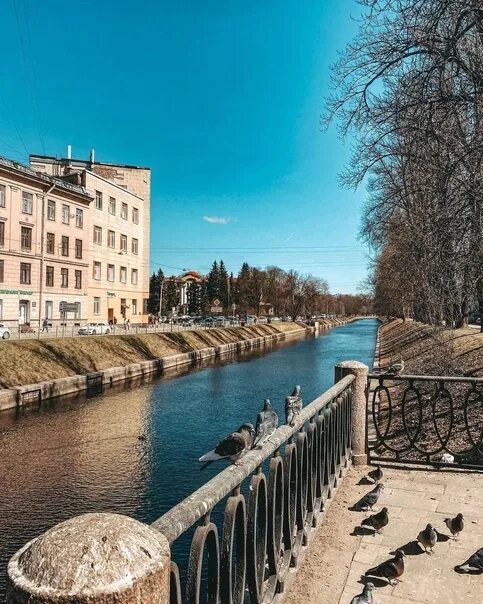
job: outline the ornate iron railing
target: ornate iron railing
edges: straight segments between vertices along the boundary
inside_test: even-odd
[[[369,374],[368,405],[369,456],[372,460],[451,465],[456,464],[460,467],[483,468],[483,378],[374,374]]]
[[[170,598],[172,604],[207,602],[211,604],[240,604],[248,600],[252,603],[272,602],[289,584],[304,553],[309,539],[351,458],[351,411],[354,376],[349,374],[302,410],[294,427],[280,426],[260,450],[253,450],[244,457],[242,466],[230,466],[156,521],[150,526],[166,535],[172,550]],[[192,532],[191,542],[182,543],[189,551],[189,557],[179,552],[180,559],[184,559],[186,569],[176,562],[177,542],[184,540]]]

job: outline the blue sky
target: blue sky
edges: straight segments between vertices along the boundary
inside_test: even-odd
[[[352,192],[339,188],[337,176],[349,155],[351,141],[341,144],[335,128],[323,133],[318,125],[329,83],[329,66],[357,29],[353,17],[361,11],[353,0],[145,0],[138,3],[126,0],[50,0],[40,3],[30,0],[4,0],[0,4],[3,56],[0,66],[0,154],[25,162],[27,152],[64,156],[67,143],[72,144],[74,157],[88,157],[89,149],[95,147],[97,160],[143,165],[152,167],[152,266],[171,274],[186,268],[206,272],[214,258],[223,258],[229,270],[237,271],[244,259],[256,267],[274,264],[327,278],[332,292],[353,292],[366,273],[367,251],[357,238],[364,191]]]

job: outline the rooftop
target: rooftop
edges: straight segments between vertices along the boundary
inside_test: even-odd
[[[34,179],[47,185],[55,185],[55,187],[61,189],[92,199],[84,187],[67,182],[65,180],[38,172],[29,167],[15,161],[0,156],[0,167],[3,167],[20,175]]]
[[[31,162],[56,163],[65,164],[69,163],[72,165],[93,166],[94,165],[133,169],[148,170],[152,170],[148,167],[126,164],[114,163],[99,161],[95,161],[93,162],[89,159],[61,158],[63,157],[48,156],[31,154],[29,158]]]
[[[390,519],[382,534],[374,534],[372,530],[360,527],[361,520],[371,514],[349,509],[373,487],[365,477],[368,467],[351,467],[341,484],[322,524],[311,542],[306,556],[287,595],[285,604],[300,604],[300,593],[304,594],[304,604],[319,604],[326,601],[349,604],[354,595],[361,593],[364,585],[370,579],[375,585],[373,596],[376,604],[431,603],[458,604],[462,602],[481,602],[483,598],[483,584],[481,575],[458,574],[453,567],[463,563],[483,545],[483,474],[446,471],[422,471],[414,469],[384,469],[385,490],[374,508],[375,513],[386,505]],[[401,582],[393,587],[384,580],[363,577],[367,570],[392,557],[392,553],[399,548],[406,552],[405,569]],[[425,554],[416,541],[418,533],[429,523],[433,524],[439,534],[433,555]],[[457,542],[453,539],[444,523],[445,518],[454,516],[460,512],[465,516],[465,527]]]

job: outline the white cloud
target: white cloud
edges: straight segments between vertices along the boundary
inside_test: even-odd
[[[230,222],[230,218],[214,216],[203,216],[203,220],[209,223],[216,224],[227,224]]]

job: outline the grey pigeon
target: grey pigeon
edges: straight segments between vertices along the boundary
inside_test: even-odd
[[[397,584],[400,576],[404,573],[404,559],[405,555],[402,550],[397,550],[395,553],[395,557],[382,563],[375,567],[366,571],[366,575],[385,578],[392,586],[394,580]]]
[[[372,511],[374,505],[376,504],[384,488],[384,484],[378,484],[373,490],[368,493],[358,502],[357,506],[361,509],[366,509],[366,511],[369,507]]]
[[[299,415],[303,405],[303,401],[300,395],[300,386],[296,385],[291,396],[287,396],[285,400],[285,416],[287,425],[294,426],[297,416]]]
[[[230,434],[220,441],[214,450],[210,451],[198,459],[201,462],[205,462],[206,465],[214,461],[220,460],[228,457],[235,465],[238,465],[240,458],[248,452],[252,447],[255,434],[255,429],[251,423],[243,423],[237,431]]]
[[[277,413],[273,410],[269,399],[265,399],[263,410],[258,415],[255,430],[256,434],[253,446],[262,444],[267,441],[277,428],[279,420]]]
[[[457,540],[460,532],[464,529],[464,519],[462,514],[458,513],[456,517],[452,518],[446,518],[444,521],[446,525],[452,534],[455,540]]]
[[[374,528],[377,533],[382,532],[382,529],[387,525],[389,521],[388,512],[388,508],[384,507],[381,511],[377,513],[370,516],[362,521],[361,526],[368,526]]]
[[[368,477],[372,479],[374,483],[378,483],[382,481],[383,476],[383,472],[379,464],[375,469],[368,472]]]
[[[405,366],[404,362],[401,358],[400,360],[392,364],[386,369],[385,373],[389,375],[395,375],[399,374],[403,371]]]
[[[456,572],[469,573],[483,573],[483,547],[476,552],[463,564],[455,567]]]
[[[426,528],[418,534],[418,538],[417,539],[419,543],[423,546],[426,553],[433,554],[433,549],[437,541],[437,534],[432,525],[431,524],[427,524]],[[428,547],[430,551],[428,552]]]
[[[364,587],[363,591],[352,599],[350,604],[373,604],[372,590],[374,589],[374,585],[372,582],[368,582]]]

